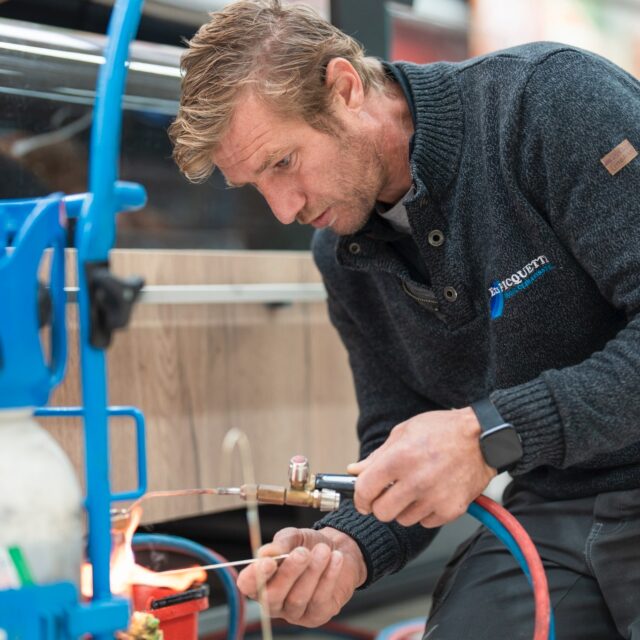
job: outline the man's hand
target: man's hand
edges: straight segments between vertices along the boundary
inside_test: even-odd
[[[381,521],[395,520],[406,527],[418,523],[425,527],[437,527],[452,521],[465,512],[468,506],[484,489],[497,472],[486,464],[479,446],[480,426],[472,409],[466,408],[461,410],[437,411],[422,413],[396,426],[391,432],[386,442],[365,459],[348,467],[348,472],[358,476],[355,489],[354,504],[361,514],[372,514]]]
[[[282,618],[289,622],[309,627],[316,627],[328,621],[338,613],[354,592],[366,580],[366,566],[358,545],[352,538],[337,530],[328,527],[320,530],[286,528],[276,534],[272,543],[264,545],[258,553],[263,559],[245,568],[239,575],[237,584],[241,592],[253,599],[257,599],[257,580],[259,571],[267,585],[266,590],[270,616]],[[290,552],[288,557],[279,565],[271,557]]]

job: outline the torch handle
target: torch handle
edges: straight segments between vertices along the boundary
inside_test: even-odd
[[[355,484],[358,477],[348,474],[339,474],[317,473],[315,476],[315,489],[329,489],[337,492],[346,497],[352,497],[355,491]]]

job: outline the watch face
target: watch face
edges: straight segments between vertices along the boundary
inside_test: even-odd
[[[518,435],[512,425],[505,424],[503,428],[491,432],[480,439],[480,447],[486,462],[491,466],[501,471],[506,470],[517,462],[521,458],[523,453],[521,443]]]

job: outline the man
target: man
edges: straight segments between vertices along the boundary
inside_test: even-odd
[[[640,569],[636,544],[640,534],[640,318],[640,158],[640,86],[634,78],[598,56],[557,44],[531,44],[457,64],[387,64],[365,57],[359,45],[305,8],[261,0],[235,2],[211,17],[192,40],[182,63],[185,72],[180,112],[170,131],[178,164],[189,179],[203,180],[218,166],[231,186],[252,184],[262,193],[280,222],[310,224],[317,228],[312,250],[327,287],[331,317],[348,350],[360,409],[358,426],[362,461],[349,467],[358,477],[355,498],[308,530],[286,529],[262,550],[266,559],[242,572],[238,585],[255,598],[257,570],[266,575],[271,613],[301,625],[317,626],[335,615],[356,590],[401,567],[431,541],[438,527],[460,516],[500,470],[508,469],[514,478],[504,502],[531,534],[545,563],[560,639],[640,638]],[[529,587],[506,550],[482,530],[456,552],[436,590],[424,638],[531,638],[534,608]],[[293,552],[280,566],[266,556]]]

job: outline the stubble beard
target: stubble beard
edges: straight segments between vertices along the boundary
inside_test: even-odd
[[[366,225],[370,218],[375,204],[375,199],[367,193],[363,191],[354,194],[340,206],[340,212],[338,212],[335,227],[332,227],[337,234],[342,236],[355,234],[359,231]]]
[[[340,168],[340,172],[345,178],[341,186],[342,193],[350,194],[340,202],[336,203],[336,223],[332,228],[336,234],[343,236],[355,234],[365,226],[373,213],[377,198],[384,183],[385,170],[381,160],[373,148],[362,141],[350,139],[342,142],[340,152],[345,156],[353,159]],[[359,181],[350,180],[348,176],[360,176]]]

